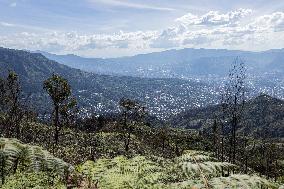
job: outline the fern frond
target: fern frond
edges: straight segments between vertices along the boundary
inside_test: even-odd
[[[217,189],[222,188],[240,188],[247,189],[262,188],[266,188],[277,189],[278,187],[276,184],[269,181],[265,179],[255,175],[245,175],[235,174],[237,175],[232,175],[228,177],[222,177],[212,178],[209,182],[212,187]]]
[[[2,160],[0,169],[4,171],[6,176],[13,174],[19,171],[25,171],[34,172],[45,171],[52,172],[60,176],[65,176],[66,172],[71,170],[72,166],[60,159],[56,158],[47,151],[43,150],[41,147],[29,145],[24,144],[17,140],[16,139],[0,138],[0,153]]]

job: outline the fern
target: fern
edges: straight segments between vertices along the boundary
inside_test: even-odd
[[[79,171],[85,175],[88,179],[92,179],[92,183],[99,179],[100,187],[103,188],[137,188],[146,187],[147,185],[151,185],[155,184],[160,177],[162,173],[162,168],[160,168],[158,164],[149,160],[142,156],[137,156],[131,159],[128,159],[123,156],[119,156],[113,159],[101,159],[94,163],[95,162],[88,161],[79,167]]]
[[[60,181],[55,179],[51,184],[50,179],[48,175],[44,172],[36,172],[31,173],[25,172],[20,172],[22,173],[17,173],[8,177],[7,180],[7,182],[1,187],[4,189],[52,189],[66,189],[66,185],[65,187]]]
[[[224,162],[218,162],[210,153],[195,151],[187,151],[186,153],[179,157],[172,160],[155,157],[148,158],[143,156],[138,156],[129,159],[123,156],[119,156],[112,159],[100,159],[95,162],[89,161],[78,167],[78,169],[88,180],[89,187],[91,187],[93,183],[98,182],[101,189],[164,189],[211,188],[265,188],[263,187],[275,189],[278,185],[260,177],[253,175],[246,175],[238,174],[227,177],[221,177],[222,169],[232,169],[237,170],[237,166]]]
[[[210,185],[214,188],[218,189],[223,188],[237,188],[250,189],[263,188],[267,187],[272,189],[276,189],[278,188],[277,184],[271,182],[265,179],[255,175],[242,175],[238,174],[236,175],[232,175],[228,177],[220,177],[214,178],[210,180]]]
[[[14,173],[19,172],[25,171],[32,172],[37,172],[42,171],[51,172],[59,176],[64,177],[67,173],[73,169],[72,166],[66,163],[62,160],[54,157],[48,152],[39,147],[23,144],[15,139],[0,138],[0,145],[1,147],[0,152],[1,162],[0,166],[2,183],[4,183],[5,177]]]

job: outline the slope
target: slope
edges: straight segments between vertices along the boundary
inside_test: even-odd
[[[178,113],[190,107],[206,105],[214,102],[214,97],[206,84],[176,79],[144,79],[133,77],[123,77],[103,75],[99,75],[74,69],[50,60],[38,53],[32,53],[24,51],[10,49],[0,48],[0,77],[6,77],[8,70],[12,70],[18,73],[25,94],[30,96],[34,108],[42,112],[46,111],[49,98],[44,92],[42,88],[42,82],[54,73],[59,74],[67,79],[70,83],[72,87],[74,95],[78,98],[82,113],[93,112],[99,113],[114,112],[118,111],[117,102],[123,97],[125,97],[138,100],[146,106],[151,114],[163,118],[172,114]],[[200,96],[206,96],[206,98],[199,99]]]
[[[257,137],[269,137],[284,138],[284,101],[264,94],[259,96],[246,102],[244,110],[243,115],[239,128],[239,132],[252,136]],[[193,129],[200,129],[212,127],[215,117],[221,117],[221,105],[216,105],[203,108],[189,110],[179,114],[171,119],[171,123],[176,127],[188,128]]]

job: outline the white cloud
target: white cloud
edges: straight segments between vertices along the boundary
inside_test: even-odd
[[[181,42],[180,38],[184,33],[187,29],[182,25],[180,25],[176,27],[170,27],[164,30],[157,35],[155,35],[151,41],[150,47],[155,48],[171,48],[178,47],[180,46],[182,41]]]
[[[177,23],[175,27],[164,30],[152,41],[151,47],[158,48],[166,47],[167,48],[189,47],[218,48],[240,49],[247,50],[262,50],[270,48],[284,48],[284,41],[278,37],[284,35],[284,12],[276,12],[269,15],[265,15],[254,18],[250,9],[240,9],[238,10],[229,12],[225,14],[220,14],[215,11],[211,11],[201,16],[190,14],[184,16],[176,19]],[[241,22],[241,19],[247,14],[246,22]]]
[[[4,22],[0,22],[0,25],[6,27],[12,27],[16,25],[10,23]]]
[[[275,12],[275,13],[268,15],[264,15],[257,18],[255,22],[251,23],[251,27],[254,27],[260,30],[265,30],[272,29],[277,32],[278,31],[284,31],[284,12]]]
[[[0,46],[15,48],[35,50],[40,50],[63,54],[68,53],[73,53],[81,55],[94,56],[93,52],[100,52],[100,56],[108,56],[129,55],[129,52],[141,53],[166,49],[173,48],[193,47],[200,48],[222,48],[252,50],[262,50],[272,48],[284,48],[284,43],[283,39],[284,35],[284,12],[276,12],[268,15],[264,15],[256,17],[252,15],[248,9],[240,9],[238,10],[229,12],[225,14],[216,14],[211,11],[201,16],[187,14],[185,19],[178,18],[178,22],[174,22],[174,25],[159,31],[147,31],[125,32],[121,31],[113,34],[83,34],[75,32],[53,32],[46,30],[34,30],[37,32],[25,32],[13,34],[0,35]],[[0,22],[1,26],[12,26],[14,25],[4,22]],[[246,22],[240,21],[246,15],[251,15],[246,17]],[[188,21],[189,16],[193,19]]]
[[[80,35],[76,32],[47,32],[39,34],[40,33],[30,33],[24,32],[14,35],[7,37],[0,36],[0,46],[4,46],[16,48],[21,48],[33,50],[38,50],[38,49],[46,51],[58,53],[62,53],[66,52],[70,53],[78,51],[87,51],[93,49],[103,49],[118,48],[125,49],[129,48],[138,49],[143,49],[147,48],[149,43],[155,34],[157,32],[130,32],[126,33],[121,31],[121,32],[111,35],[100,34],[88,35]]]
[[[205,14],[200,16],[189,13],[181,17],[176,19],[176,21],[186,25],[203,25],[207,26],[216,25],[225,25],[236,24],[238,21],[246,16],[250,15],[252,12],[252,10],[250,9],[239,9],[235,11],[231,11],[225,14],[222,14],[217,11],[211,11]]]

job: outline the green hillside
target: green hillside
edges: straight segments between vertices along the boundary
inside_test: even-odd
[[[0,171],[1,187],[5,189],[20,188],[41,188],[116,189],[143,189],[147,188],[168,189],[182,188],[207,189],[229,188],[260,189],[266,188],[279,189],[284,183],[284,146],[281,140],[283,132],[283,101],[264,95],[248,101],[244,104],[242,114],[237,116],[236,133],[233,129],[233,120],[229,113],[222,112],[219,105],[195,109],[179,114],[174,107],[181,106],[185,110],[185,104],[181,105],[177,104],[165,94],[170,94],[181,103],[190,95],[195,94],[190,99],[197,104],[206,99],[196,95],[203,92],[198,89],[204,84],[198,83],[197,88],[189,87],[188,81],[165,79],[147,79],[96,75],[69,68],[47,59],[39,54],[33,54],[23,51],[1,49],[0,58],[1,62],[0,99]],[[157,107],[157,112],[165,111],[174,117],[169,122],[158,121],[150,112]],[[100,111],[93,107],[87,116],[82,116],[82,110],[87,110],[92,103],[97,103],[107,109],[106,113],[100,115]],[[149,103],[141,102],[142,96],[151,93],[147,98]],[[156,99],[155,90],[160,90],[163,95]],[[109,103],[115,106],[103,106],[102,103]],[[236,104],[232,110],[238,109],[241,104]],[[196,92],[181,91],[185,88]],[[100,90],[100,99],[95,95]],[[42,114],[43,109],[47,114]]]
[[[78,99],[82,114],[91,113],[95,111],[99,113],[114,112],[118,112],[118,102],[123,97],[138,100],[146,104],[149,111],[153,115],[162,118],[175,114],[181,111],[181,106],[184,109],[195,106],[193,102],[204,105],[214,102],[215,96],[206,90],[206,84],[198,82],[175,79],[155,79],[132,77],[124,77],[104,75],[100,75],[86,72],[71,68],[48,59],[39,53],[32,53],[24,51],[4,48],[0,48],[0,75],[2,78],[7,76],[9,70],[16,72],[19,76],[24,95],[28,96],[33,105],[33,108],[44,114],[50,106],[46,106],[49,102],[48,98],[42,89],[43,81],[50,77],[54,73],[58,74],[67,79],[72,87],[73,93]],[[198,97],[206,94],[207,98],[203,99],[199,99]]]
[[[250,136],[257,138],[284,138],[284,126],[283,128],[284,120],[284,101],[264,94],[257,97],[246,102],[242,118],[240,121],[239,132],[244,134]],[[215,106],[208,106],[208,107],[189,110],[172,117],[171,122],[173,126],[181,128],[194,129],[207,129],[211,127],[216,117],[220,117],[222,114],[222,106],[217,105]]]

